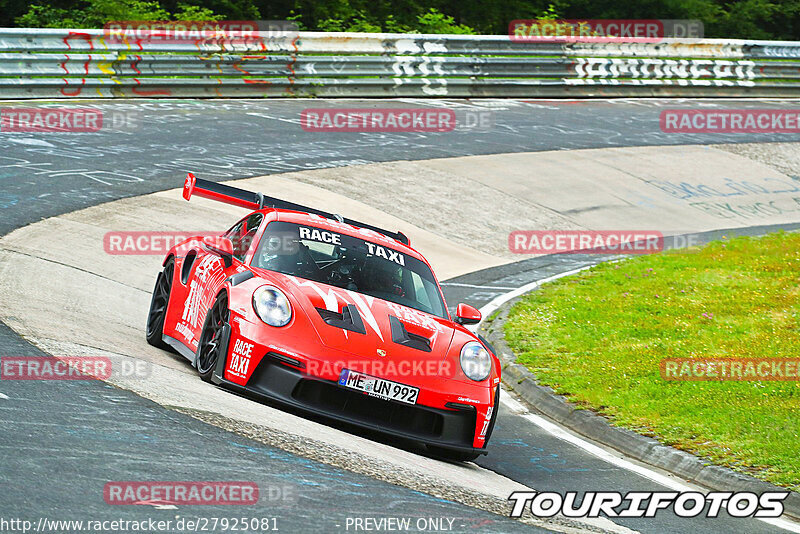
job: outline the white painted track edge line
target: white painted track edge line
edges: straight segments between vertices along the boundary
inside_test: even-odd
[[[480,289],[486,289],[509,290],[513,290],[518,289],[514,287],[478,285],[470,284],[455,282],[441,282],[440,284],[441,286],[462,287]]]
[[[529,283],[497,297],[479,309],[483,318],[487,317],[508,301],[520,296],[537,288],[542,284],[575,274],[592,267],[595,265],[591,265],[575,269],[549,277]]]

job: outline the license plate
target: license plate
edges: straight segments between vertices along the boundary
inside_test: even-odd
[[[418,388],[375,377],[359,372],[343,369],[338,383],[345,387],[366,393],[371,396],[387,400],[393,400],[409,404],[416,404],[419,391]]]

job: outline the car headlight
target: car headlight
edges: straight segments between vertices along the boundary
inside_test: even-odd
[[[489,377],[492,367],[491,358],[488,352],[479,342],[473,341],[465,344],[461,351],[460,358],[461,368],[468,378],[475,381],[482,381]]]
[[[292,309],[288,299],[283,292],[275,287],[267,285],[258,288],[253,295],[253,307],[258,316],[267,324],[274,327],[282,327],[289,323],[292,317]]]

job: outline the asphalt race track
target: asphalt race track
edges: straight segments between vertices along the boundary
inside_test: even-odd
[[[170,520],[241,516],[274,519],[280,532],[342,532],[348,516],[380,516],[388,510],[415,518],[451,518],[454,531],[529,532],[532,528],[495,515],[316,462],[258,443],[164,408],[128,392],[101,383],[60,381],[47,384],[12,383],[3,387],[2,420],[7,430],[0,441],[3,457],[3,517],[20,517],[37,522],[40,517],[54,520],[120,519],[133,521],[147,518]],[[233,514],[228,506],[203,506],[200,511],[179,511],[169,506],[109,506],[100,498],[92,497],[107,480],[163,480],[166,472],[171,480],[246,480],[256,482],[264,494],[261,503],[251,508],[239,507]],[[20,344],[15,354],[37,355],[30,348]],[[4,329],[3,343],[15,336]]]
[[[440,101],[402,99],[386,101],[286,101],[198,101],[106,102],[91,104],[110,114],[122,114],[124,125],[95,133],[35,134],[12,133],[0,135],[0,206],[3,210],[0,235],[29,222],[115,199],[175,187],[188,168],[207,179],[221,180],[273,174],[288,171],[401,160],[419,160],[466,155],[629,146],[797,141],[795,134],[670,134],[661,132],[658,125],[660,110],[698,107],[696,101],[671,100],[551,101]],[[304,132],[298,123],[303,108],[336,107],[452,107],[463,126],[447,133],[370,133]],[[724,108],[782,109],[795,105],[787,102],[703,101],[699,106]],[[467,114],[488,113],[493,127],[467,126]]]
[[[800,141],[791,134],[666,134],[658,128],[659,111],[667,108],[714,107],[763,109],[797,107],[794,101],[691,101],[671,100],[561,101],[432,101],[401,99],[386,101],[167,101],[82,103],[125,118],[119,126],[96,133],[0,133],[0,235],[43,219],[111,201],[176,188],[188,169],[207,179],[220,181],[311,169],[365,165],[371,163],[519,152],[614,147]],[[95,489],[110,480],[252,480],[275,491],[246,513],[248,517],[277,518],[280,532],[345,532],[347,517],[452,518],[449,530],[457,532],[516,532],[545,530],[449,500],[307,458],[241,436],[101,382],[0,382],[0,417],[3,423],[0,515],[29,519],[162,518],[244,515],[221,506],[194,511],[160,506],[111,507]],[[598,458],[534,425],[504,404],[489,450],[476,464],[526,486],[557,491],[653,491],[664,489],[655,482]],[[461,125],[451,133],[310,133],[299,128],[299,112],[306,107],[413,107],[448,106],[455,110]],[[497,296],[535,280],[597,262],[597,257],[577,255],[536,258],[457,277],[442,283],[449,305],[464,301],[479,307]],[[664,512],[655,519],[614,519],[622,532],[774,532],[776,526],[759,521],[727,518],[686,520]],[[40,351],[0,322],[0,355],[42,355]],[[490,122],[473,127],[478,117]],[[737,233],[759,233],[758,228]]]

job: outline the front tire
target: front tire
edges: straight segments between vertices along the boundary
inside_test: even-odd
[[[174,272],[174,259],[170,258],[165,266],[163,271],[158,275],[151,300],[150,310],[149,310],[146,329],[146,339],[149,344],[155,347],[168,351],[172,350],[170,346],[163,341],[163,332],[167,309],[169,303]]]
[[[224,332],[229,327],[230,313],[228,307],[227,293],[223,292],[217,298],[206,316],[196,355],[196,365],[198,373],[202,380],[210,382],[220,357],[227,358],[227,346],[223,346]]]

